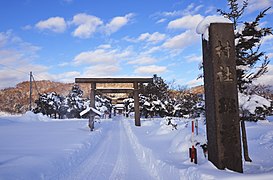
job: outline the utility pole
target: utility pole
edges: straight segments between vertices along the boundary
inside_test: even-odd
[[[30,71],[30,91],[29,104],[29,109],[31,112],[32,108],[32,71]]]

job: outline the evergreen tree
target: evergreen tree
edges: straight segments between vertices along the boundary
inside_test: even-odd
[[[80,118],[80,112],[84,110],[84,101],[82,97],[83,96],[83,92],[80,88],[79,85],[75,84],[74,84],[71,90],[66,98],[65,97],[64,106],[68,107],[67,108],[67,117],[70,118]]]
[[[243,1],[242,7],[239,7],[238,0],[228,0],[229,9],[229,13],[219,9],[217,11],[222,15],[229,18],[234,23],[235,37],[236,63],[238,88],[240,92],[246,92],[248,88],[252,85],[253,81],[257,79],[261,76],[267,72],[267,67],[269,63],[269,59],[265,54],[265,52],[260,49],[262,43],[262,39],[266,36],[272,34],[272,28],[268,27],[260,27],[260,22],[270,8],[270,7],[266,9],[257,15],[254,21],[241,23],[242,18],[245,10],[248,5],[248,1]]]
[[[153,82],[149,83],[146,85],[140,85],[140,93],[147,97],[154,99],[164,100],[165,99],[168,97],[168,86],[161,77],[159,77],[155,74],[153,77]]]
[[[52,92],[48,93],[40,94],[39,99],[35,101],[36,105],[36,107],[33,111],[35,112],[33,113],[41,113],[48,116],[52,117],[53,115],[56,119],[57,118],[57,114],[59,114],[60,107],[61,105],[61,101],[62,97],[55,92]]]

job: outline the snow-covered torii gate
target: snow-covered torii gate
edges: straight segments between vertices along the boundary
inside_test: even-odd
[[[91,85],[90,98],[90,106],[91,108],[95,108],[95,97],[96,91],[98,91],[104,93],[126,93],[133,92],[134,96],[134,103],[135,119],[135,123],[136,127],[141,125],[140,120],[139,100],[139,90],[138,83],[148,83],[153,81],[153,78],[75,78],[75,83],[90,83]],[[119,89],[97,89],[96,86],[97,83],[131,83],[133,84],[133,88]],[[90,114],[89,121],[89,126],[91,130],[91,132],[94,128],[94,116],[91,112]]]

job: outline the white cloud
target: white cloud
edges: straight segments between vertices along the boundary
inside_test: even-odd
[[[267,35],[269,36],[265,36],[263,39],[263,43],[266,43],[273,40],[273,35]]]
[[[36,56],[36,52],[40,50],[41,48],[30,43],[24,41],[19,37],[14,35],[12,31],[10,30],[5,32],[0,32],[0,47],[3,49],[0,49],[3,54],[4,51],[6,55],[4,56],[0,57],[2,61],[4,57],[7,56],[7,57],[20,55],[21,58],[23,58],[28,55],[27,59],[31,59]]]
[[[34,71],[39,73],[47,71],[48,67],[42,65],[34,64],[32,60],[35,60],[37,56],[37,52],[40,48],[22,40],[20,37],[14,35],[11,30],[6,32],[0,32],[0,45],[1,43],[0,53],[0,89],[14,86],[18,83],[29,79],[29,71]]]
[[[156,52],[162,50],[161,48],[163,47],[159,46],[155,46],[150,48],[149,49],[149,50],[143,52],[143,54],[151,54]]]
[[[64,18],[60,17],[52,17],[46,20],[40,21],[34,26],[37,28],[41,30],[49,30],[57,33],[61,33],[65,31],[67,26],[65,21]]]
[[[167,71],[167,67],[163,66],[151,65],[147,66],[141,66],[136,68],[134,72],[138,74],[156,74],[163,73]]]
[[[189,81],[185,84],[190,87],[192,87],[200,85],[204,83],[202,78],[198,78],[200,79],[194,79],[190,81]]]
[[[85,69],[84,74],[83,72],[83,77],[98,77],[113,76],[118,72],[120,71],[120,67],[117,65],[111,64],[113,65],[109,64],[107,65],[103,64],[99,64],[97,65],[91,66]]]
[[[77,71],[69,71],[67,72],[55,75],[53,75],[53,77],[49,77],[49,79],[54,79],[52,80],[59,81],[69,83],[74,82],[75,78],[76,77],[80,77],[81,73]],[[51,74],[49,75],[52,76]]]
[[[0,89],[1,89],[9,87],[13,87],[17,84],[23,81],[27,81],[29,78],[29,71],[31,70],[35,70],[35,75],[39,74],[39,73],[47,71],[48,69],[47,67],[39,65],[31,65],[30,63],[26,63],[25,61],[24,66],[16,66],[16,64],[11,65],[7,66],[0,66],[0,82],[1,80]],[[19,60],[20,62],[20,59]]]
[[[248,13],[251,13],[257,11],[257,10],[261,11],[267,8],[272,6],[273,5],[273,1],[271,0],[264,0],[260,1],[254,0],[249,0],[249,3],[246,9],[247,14]],[[272,7],[267,13],[267,14],[269,13],[273,13]]]
[[[98,47],[100,49],[110,49],[111,47],[111,45],[109,44],[103,44]]]
[[[17,84],[23,81],[29,81],[29,72],[32,71],[36,80],[51,80],[67,82],[73,82],[75,77],[80,75],[80,73],[75,71],[70,71],[63,73],[57,74],[53,74],[49,72],[51,66],[42,65],[37,63],[38,51],[40,48],[22,40],[21,38],[16,36],[10,31],[6,32],[0,32],[0,39],[5,39],[5,43],[1,44],[3,45],[0,50],[0,81],[1,81],[0,85],[0,89],[9,87],[13,87]]]
[[[185,9],[177,11],[177,10],[170,12],[164,12],[158,13],[154,16],[157,16],[160,15],[158,16],[169,17],[181,16],[186,15],[195,14],[204,6],[202,5],[197,5],[197,6],[193,3],[192,3],[188,5]]]
[[[200,38],[194,31],[188,30],[184,32],[167,40],[163,45],[164,48],[175,49],[182,49],[196,42],[197,42],[198,38],[199,40]]]
[[[75,56],[73,61],[76,65],[85,64],[103,64],[101,63],[107,64],[111,64],[121,60],[126,59],[131,55],[131,53],[130,49],[126,49],[122,51],[117,49],[112,49],[107,45],[102,45],[97,48],[98,49],[82,52],[76,56]]]
[[[203,5],[199,5],[197,6],[193,3],[192,3],[188,5],[186,9],[183,10],[183,15],[195,14],[197,12],[203,7]]]
[[[154,32],[153,34],[148,33],[144,33],[142,34],[138,37],[138,41],[146,41],[152,43],[157,43],[164,40],[166,37],[166,35],[164,34],[162,34],[158,32]]]
[[[1,56],[0,63],[0,81],[1,81],[0,85],[0,89],[8,87],[12,87],[16,85],[17,83],[28,80],[29,78],[29,71],[35,71],[35,74],[39,74],[48,70],[48,67],[41,65],[35,64],[34,65],[32,61],[29,61],[33,58],[30,56],[29,58],[28,54],[32,54],[36,52],[21,52],[17,50],[5,49],[7,50],[0,50],[0,58]]]
[[[110,62],[116,60],[116,57],[114,52],[112,51],[107,51],[104,49],[97,49],[93,51],[89,51],[83,52],[79,54],[74,58],[74,62],[77,64],[86,64],[103,63]]]
[[[273,80],[272,82],[273,76],[273,65],[269,64],[268,67],[268,72],[259,78],[255,81],[255,84],[260,84],[273,86]]]
[[[21,28],[24,30],[28,30],[32,29],[32,26],[30,25],[26,25]]]
[[[11,33],[11,31],[6,31],[8,32],[0,32],[0,47],[1,47],[5,45],[6,45],[7,42]]]
[[[157,23],[162,23],[166,21],[168,19],[164,18],[159,19],[156,23],[159,24]]]
[[[193,54],[183,57],[187,60],[185,61],[192,62],[201,62],[202,60],[202,55],[198,56],[194,54]]]
[[[208,13],[216,12],[216,8],[213,6],[208,6],[210,7],[206,7],[205,14],[210,14]]]
[[[199,14],[195,15],[188,15],[172,21],[170,22],[169,23],[167,27],[169,29],[195,29],[199,23],[200,22],[202,21],[204,17]]]
[[[83,13],[79,13],[81,14],[78,14],[73,17],[72,24],[78,26],[74,31],[72,34],[73,34],[73,36],[81,38],[89,38],[93,35],[92,34],[96,32],[98,27],[104,23],[100,20],[100,18],[90,15]]]
[[[156,60],[156,59],[152,57],[148,56],[142,56],[144,57],[139,57],[136,59],[132,61],[129,61],[128,64],[151,64],[157,61]]]
[[[62,62],[64,63],[59,63],[58,66],[61,67],[69,66],[71,64],[68,62]]]
[[[107,23],[105,27],[105,31],[107,34],[111,34],[117,31],[128,23],[134,15],[133,13],[130,13],[124,16],[122,16],[114,17],[108,24]]]

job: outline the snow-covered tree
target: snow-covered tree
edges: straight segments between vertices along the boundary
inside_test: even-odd
[[[185,92],[178,92],[178,94],[176,96],[175,100],[174,115],[180,117],[195,117],[199,116],[204,113],[204,101],[200,95],[191,93],[187,90],[183,91]]]
[[[111,114],[112,108],[111,100],[105,97],[100,95],[96,95],[95,98],[95,105],[96,109],[102,113],[103,115],[103,113],[106,114]]]
[[[262,41],[265,36],[272,34],[272,27],[261,27],[261,21],[265,16],[270,7],[266,9],[259,13],[253,21],[249,22],[243,22],[242,20],[245,10],[248,5],[248,1],[243,1],[243,5],[240,7],[238,0],[228,0],[229,12],[224,11],[219,9],[217,11],[222,15],[229,18],[234,23],[235,37],[236,62],[237,76],[238,88],[240,92],[244,92],[252,85],[253,81],[257,79],[267,72],[267,68],[269,61],[269,59],[265,52],[261,50]]]
[[[253,82],[266,73],[269,61],[269,59],[265,52],[261,50],[261,47],[263,38],[273,33],[271,27],[261,27],[261,20],[265,17],[266,13],[270,8],[269,7],[258,14],[254,20],[250,22],[242,22],[244,12],[248,5],[248,0],[244,1],[240,7],[238,0],[228,0],[229,12],[224,11],[219,9],[217,11],[222,15],[228,18],[234,22],[235,40],[236,61],[237,79],[237,84],[239,92],[245,94],[243,95],[248,96],[249,101],[242,101],[246,103],[250,101],[255,96],[259,95],[259,92],[255,92],[253,86],[255,86]],[[260,105],[256,104],[256,110],[255,110],[257,117],[253,118],[254,114],[252,109],[244,109],[244,113],[241,112],[242,117],[241,118],[246,120],[249,114],[250,119],[256,119],[262,116],[260,114],[266,114],[269,107],[262,109]],[[248,113],[245,112],[248,111]]]
[[[59,115],[59,118],[84,118],[88,117],[89,113],[85,113],[82,117],[80,113],[85,110],[89,107],[90,101],[89,99],[83,98],[83,92],[80,88],[79,85],[75,84],[67,96],[63,97],[54,92],[48,93],[43,94],[39,96],[39,99],[35,101],[37,106],[34,110],[35,113],[43,113],[43,114],[51,116],[57,114]],[[98,95],[96,95],[95,99],[95,103],[96,109],[102,113],[110,113],[112,109],[112,105],[110,100],[102,96]]]
[[[66,96],[62,103],[63,108],[62,109],[62,113],[66,113],[62,115],[66,116],[68,118],[80,118],[80,112],[84,110],[85,107],[84,106],[83,92],[80,88],[79,85],[75,84],[74,84],[70,92],[69,92],[68,96]]]
[[[146,84],[148,85],[142,84],[140,86],[140,93],[145,96],[148,97],[153,98],[157,98],[161,100],[166,99],[168,95],[168,86],[166,82],[160,77],[159,77],[155,74],[153,77],[153,82],[149,83]]]
[[[85,99],[82,98],[83,92],[79,87],[78,85],[74,85],[69,93],[66,97],[63,97],[59,95],[55,92],[45,93],[40,95],[38,99],[38,100],[35,101],[36,105],[36,107],[34,110],[35,113],[42,113],[49,116],[55,115],[56,118],[58,113],[59,118],[80,118],[79,114],[84,108],[84,103]]]
[[[134,99],[132,98],[128,98],[123,100],[125,110],[125,114],[127,118],[128,117],[130,112],[134,112]],[[144,104],[143,100],[143,96],[140,96],[140,111],[142,111],[142,101]]]
[[[59,116],[59,112],[61,104],[62,97],[55,92],[51,92],[49,93],[45,93],[40,95],[38,99],[38,100],[35,101],[36,105],[36,107],[33,111],[36,113],[41,113],[45,115],[47,115],[51,117],[54,116],[56,119],[57,117],[57,113]]]
[[[272,107],[271,106],[271,102],[267,99],[261,96],[254,94],[250,95],[246,95],[242,93],[239,93],[239,105],[241,116],[241,117],[245,119],[242,120],[255,121],[262,120],[266,119],[266,115],[268,115]]]

